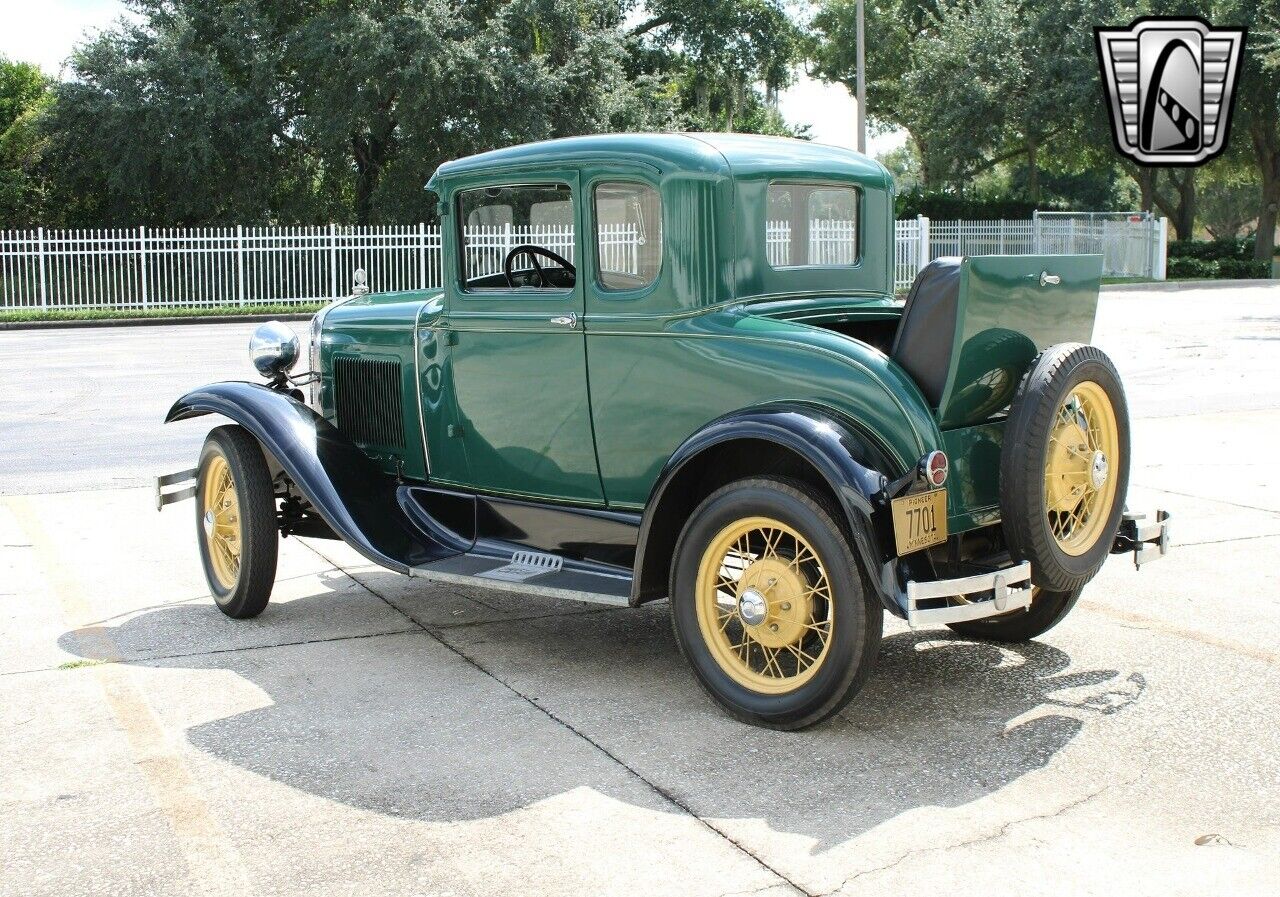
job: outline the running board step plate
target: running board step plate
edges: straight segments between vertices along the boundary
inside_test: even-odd
[[[512,556],[511,563],[476,575],[483,578],[513,582],[524,582],[536,576],[560,571],[563,566],[563,559],[557,556],[529,551],[518,551]]]
[[[565,567],[563,557],[530,551],[518,551],[513,555],[503,558],[474,554],[458,555],[413,568],[409,575],[421,578],[526,594],[621,606],[628,606],[633,578],[628,575],[615,575]]]

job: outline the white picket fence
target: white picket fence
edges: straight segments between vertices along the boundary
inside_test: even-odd
[[[224,228],[0,231],[0,309],[166,308],[314,303],[347,294],[355,268],[365,268],[374,290],[431,288],[441,284],[441,235],[439,227],[417,226]],[[1027,221],[931,221],[923,217],[895,222],[895,284],[906,288],[924,263],[944,255],[1102,252],[1107,275],[1164,278],[1165,221],[1129,215],[1087,218],[1043,216]],[[469,277],[497,273],[508,250],[522,243],[537,243],[574,261],[573,232],[560,226],[513,227],[508,225],[466,228],[465,267]],[[848,264],[854,260],[853,222],[813,222],[808,257],[819,264]],[[630,225],[614,225],[602,231],[603,262],[608,270],[636,273],[641,236]],[[785,222],[767,223],[766,250],[772,264],[786,264],[791,234]]]

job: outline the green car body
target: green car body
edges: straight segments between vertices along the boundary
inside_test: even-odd
[[[442,166],[430,182],[444,223],[444,289],[365,295],[342,303],[323,315],[319,329],[320,411],[341,429],[334,398],[335,364],[346,358],[386,359],[399,363],[400,444],[360,443],[388,472],[414,480],[488,493],[623,511],[643,511],[664,466],[682,444],[709,423],[740,410],[798,404],[823,409],[865,438],[875,457],[866,459],[890,479],[908,472],[923,455],[940,448],[952,459],[947,522],[956,533],[999,521],[998,466],[1006,401],[991,408],[967,406],[964,396],[995,370],[1016,382],[1039,348],[1091,336],[1100,269],[1098,256],[971,259],[946,395],[933,407],[907,372],[888,355],[886,341],[903,310],[894,293],[894,184],[882,165],[854,153],[797,141],[734,135],[618,135],[564,140],[500,150]],[[567,183],[573,191],[579,276],[573,289],[550,298],[505,290],[467,291],[460,275],[456,195],[462,190],[534,181]],[[764,204],[767,185],[776,182],[852,186],[860,195],[856,264],[773,268],[766,257]],[[635,292],[605,291],[596,278],[590,190],[599,181],[635,181],[660,191],[665,251],[656,281]],[[1047,265],[1063,280],[1049,297],[1036,279]],[[552,318],[573,314],[579,323],[573,329],[551,323]],[[989,339],[1010,332],[1024,339]]]
[[[355,296],[328,305],[313,318],[309,374],[292,377],[298,338],[276,321],[259,328],[249,346],[254,364],[270,383],[212,383],[177,400],[169,421],[218,412],[235,422],[208,435],[197,468],[157,479],[157,505],[194,496],[202,561],[214,600],[229,617],[252,617],[266,609],[276,571],[277,534],[342,539],[372,562],[402,574],[541,595],[634,606],[668,596],[674,634],[700,683],[729,713],[751,723],[793,730],[825,719],[853,697],[871,672],[886,610],[914,626],[947,625],[969,637],[1024,642],[1062,620],[1109,554],[1131,552],[1139,564],[1168,550],[1167,514],[1144,526],[1124,508],[1129,460],[1128,408],[1115,366],[1090,341],[1098,297],[1101,256],[939,258],[922,267],[905,302],[896,299],[893,183],[882,165],[855,153],[793,140],[735,135],[595,135],[505,149],[446,164],[430,180],[442,222],[441,289],[369,294],[358,276]]]

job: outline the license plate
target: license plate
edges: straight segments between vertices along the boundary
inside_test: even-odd
[[[897,552],[899,556],[914,552],[945,541],[947,537],[946,489],[938,489],[893,499],[891,503],[891,509]]]

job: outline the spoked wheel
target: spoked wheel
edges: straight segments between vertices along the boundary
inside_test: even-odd
[[[859,691],[870,672],[881,633],[882,609],[864,590],[858,567],[834,515],[819,498],[797,483],[768,479],[751,479],[731,484],[708,497],[693,514],[680,538],[673,578],[671,611],[678,641],[700,683],[721,706],[743,721],[777,728],[796,729],[816,722],[837,711]]]
[[[1083,381],[1072,388],[1055,415],[1045,472],[1046,515],[1051,532],[1059,548],[1068,555],[1078,556],[1093,546],[1108,522],[1117,491],[1117,478],[1111,474],[1110,465],[1118,456],[1118,427],[1113,406],[1101,386],[1094,381]]]
[[[770,517],[748,517],[724,527],[703,554],[696,589],[699,628],[703,639],[719,665],[740,684],[763,693],[784,693],[800,686],[815,674],[829,653],[834,616],[830,582],[814,550],[796,530]]]
[[[212,430],[202,449],[197,477],[196,512],[197,537],[206,578],[217,606],[230,617],[247,618],[259,615],[268,604],[275,577],[278,548],[274,494],[269,470],[257,441],[240,426],[225,426]]]
[[[1066,344],[1046,350],[1033,366],[1014,401],[1006,428],[1001,463],[1001,509],[1005,536],[1014,559],[1031,561],[1032,583],[1049,593],[1077,593],[1098,571],[1111,550],[1123,510],[1129,471],[1129,432],[1127,408],[1119,377],[1108,357],[1094,346]]]

